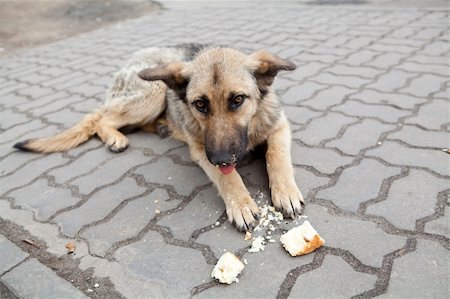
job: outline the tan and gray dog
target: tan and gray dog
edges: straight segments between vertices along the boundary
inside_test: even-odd
[[[28,140],[15,144],[18,149],[47,153],[68,150],[86,141],[95,134],[115,153],[127,149],[129,139],[118,130],[132,127],[171,136],[187,143],[193,160],[199,164],[216,186],[225,203],[228,217],[240,230],[252,230],[257,219],[258,208],[235,168],[245,153],[261,144],[267,144],[266,161],[273,206],[287,216],[294,217],[302,212],[304,200],[296,184],[290,155],[291,135],[288,121],[271,86],[278,71],[295,69],[295,64],[265,51],[261,51],[248,55],[233,49],[205,47],[198,45],[186,45],[177,47],[147,48],[136,52],[127,66],[118,72],[104,104],[95,112],[89,114],[77,125],[53,137]]]

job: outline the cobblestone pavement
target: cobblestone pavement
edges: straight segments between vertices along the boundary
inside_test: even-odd
[[[226,5],[199,3],[169,5],[161,12],[81,36],[2,58],[0,64],[0,297],[81,298],[157,298],[161,297],[230,298],[327,298],[332,297],[449,298],[449,177],[449,155],[442,150],[450,147],[449,90],[449,19],[447,9],[371,8],[364,6],[303,6],[297,3],[280,2],[276,5],[249,3]],[[190,161],[186,145],[145,133],[129,134],[131,146],[125,153],[112,154],[96,139],[64,154],[41,155],[14,151],[11,147],[17,140],[52,134],[70,126],[100,103],[114,73],[136,49],[151,45],[168,45],[183,42],[216,42],[250,50],[265,48],[298,64],[294,72],[281,74],[275,83],[292,125],[293,137],[292,154],[298,183],[307,201],[305,215],[326,241],[326,246],[309,255],[292,258],[282,248],[278,240],[283,230],[296,225],[291,219],[280,224],[262,252],[248,253],[249,243],[225,219],[224,206],[216,191],[201,170]],[[221,286],[209,277],[214,265],[224,251],[233,251],[248,262],[238,284]],[[238,170],[261,207],[269,199],[264,161],[250,157]],[[74,255],[66,255],[65,244],[70,241],[78,245]]]

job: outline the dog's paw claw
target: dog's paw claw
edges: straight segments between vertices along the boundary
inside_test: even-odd
[[[252,231],[256,224],[257,219],[257,215],[259,210],[256,204],[249,195],[248,198],[244,198],[236,203],[230,205],[227,209],[227,214],[230,222],[239,230],[244,232],[247,231]]]
[[[295,184],[293,184],[290,186],[280,185],[276,186],[272,186],[271,193],[272,203],[276,209],[282,213],[285,218],[295,218],[300,215],[303,211],[304,207],[304,201],[303,197],[301,193]]]

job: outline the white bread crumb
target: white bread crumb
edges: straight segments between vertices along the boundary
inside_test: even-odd
[[[265,246],[266,242],[263,236],[259,236],[255,238],[252,243],[252,246],[248,251],[253,253],[261,251],[265,249]]]
[[[244,264],[232,253],[226,251],[218,261],[211,274],[211,277],[218,279],[220,283],[230,284],[235,281],[239,283],[239,279],[237,277],[244,267]]]
[[[311,225],[308,220],[303,223],[303,224],[290,230],[286,233],[281,236],[280,240],[286,250],[293,256],[295,256],[307,254],[322,246],[325,241],[320,237],[315,229]]]

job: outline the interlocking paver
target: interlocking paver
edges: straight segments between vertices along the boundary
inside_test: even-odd
[[[445,236],[450,239],[450,229],[449,225],[450,221],[450,209],[448,206],[445,208],[445,212],[444,215],[434,220],[430,221],[425,224],[425,228],[424,231],[428,233],[431,233]]]
[[[374,204],[367,208],[367,213],[370,214],[384,217],[392,224],[399,228],[404,229],[414,230],[416,225],[416,220],[435,213],[436,200],[438,193],[448,188],[448,180],[438,178],[426,172],[418,170],[410,170],[410,174],[407,177],[394,181],[385,200]]]
[[[200,252],[196,250],[173,245],[165,244],[162,236],[155,232],[150,231],[140,241],[121,248],[113,256],[133,273],[150,279],[164,283],[164,292],[169,297],[188,297],[191,289],[195,286],[201,284],[205,281],[210,279],[210,274],[214,266],[206,264]]]
[[[427,241],[419,240],[415,251],[395,260],[391,275],[391,280],[388,288],[386,294],[381,295],[382,298],[396,298],[413,295],[419,298],[444,298],[448,296],[448,266],[450,262],[450,255],[448,251],[436,243]]]
[[[165,10],[69,39],[4,56],[0,60],[0,219],[0,231],[25,252],[8,247],[6,256],[0,239],[0,264],[11,261],[23,263],[0,277],[0,290],[9,288],[15,293],[48,297],[62,289],[67,293],[57,293],[58,297],[75,297],[73,285],[82,280],[90,285],[99,277],[112,281],[85,295],[98,296],[102,288],[110,288],[129,298],[205,297],[209,298],[250,297],[348,297],[360,294],[364,297],[448,297],[446,282],[448,258],[448,155],[441,150],[449,146],[449,60],[448,7],[434,8],[422,0],[408,1],[409,7],[390,8],[388,1],[381,6],[374,1],[329,8],[329,4],[306,0],[275,5],[268,3],[236,2],[231,3],[163,2]],[[246,252],[250,243],[225,220],[223,202],[203,171],[191,161],[188,147],[181,142],[144,132],[129,134],[130,148],[122,154],[113,154],[96,138],[64,154],[40,155],[13,151],[11,147],[16,141],[58,133],[100,105],[114,73],[124,64],[133,51],[149,46],[175,45],[184,42],[209,42],[243,48],[247,53],[264,48],[294,62],[298,68],[291,72],[280,72],[273,85],[280,97],[293,131],[292,154],[296,181],[307,202],[304,214],[326,241],[326,247],[306,256],[291,258],[277,241],[284,230],[300,223],[286,218],[272,234],[275,241],[258,253]],[[258,206],[270,203],[270,193],[265,162],[257,156],[249,155],[237,169]],[[235,252],[248,262],[237,285],[219,285],[209,277],[214,263],[226,250]],[[77,267],[90,277],[78,277],[75,282],[45,257],[39,264],[27,255],[51,254],[58,260],[81,259]],[[43,245],[40,249],[21,243],[26,230]],[[75,255],[62,257],[68,237],[78,245]],[[44,282],[35,285],[28,275],[42,272]],[[14,285],[3,282],[7,273],[14,279]]]
[[[443,158],[447,158],[444,153],[439,150],[419,149],[407,147],[391,141],[384,142],[382,146],[367,151],[366,156],[376,156],[392,164],[414,166],[427,168],[440,174],[445,175],[450,175],[449,163]]]
[[[98,225],[90,227],[81,234],[89,240],[90,244],[90,251],[95,254],[100,256],[104,256],[114,243],[136,236],[156,214],[174,208],[180,202],[169,198],[168,192],[163,189],[157,189],[147,196],[138,198],[130,202],[121,210],[108,221]]]
[[[54,220],[61,228],[63,233],[72,237],[77,233],[79,229],[88,224],[102,219],[105,217],[124,201],[130,199],[140,196],[145,192],[146,188],[138,186],[134,180],[130,178],[126,178],[118,184],[101,190],[91,197],[89,200],[79,207],[59,214]]]
[[[163,219],[157,223],[164,226],[170,227],[174,237],[178,239],[188,240],[191,235],[195,230],[208,226],[215,226],[215,223],[225,210],[224,204],[222,200],[218,195],[217,189],[215,187],[211,187],[197,194],[194,198],[182,211],[173,213],[163,218]],[[186,221],[181,222],[178,220],[181,218]]]
[[[338,167],[351,163],[354,158],[345,157],[341,156],[332,150],[326,149],[312,148],[301,146],[294,142],[292,145],[292,161],[294,164],[311,166],[320,172],[328,174],[335,172]]]
[[[345,103],[341,105],[335,107],[331,110],[340,111],[351,116],[358,116],[373,117],[378,118],[384,120],[388,122],[397,122],[400,118],[410,114],[410,112],[398,109],[390,106],[384,105],[375,105],[365,104],[351,100],[350,100]]]
[[[305,143],[309,145],[318,145],[321,141],[332,138],[336,137],[342,126],[350,124],[356,121],[356,119],[339,114],[330,112],[326,115],[322,117],[312,120],[306,127],[306,128],[293,134],[293,137],[300,140]]]
[[[17,295],[22,298],[47,298],[51,299],[68,298],[89,298],[68,282],[56,275],[51,269],[46,267],[37,260],[33,258],[23,263],[6,274],[1,277],[0,280]]]
[[[421,98],[415,97],[409,95],[401,94],[384,93],[373,90],[367,89],[355,94],[354,94],[349,97],[351,99],[356,99],[364,102],[370,104],[380,104],[393,105],[402,109],[414,109],[415,105],[424,103],[426,100],[425,98]]]
[[[332,86],[331,88],[319,91],[311,100],[304,101],[300,104],[307,105],[311,107],[316,109],[323,110],[333,105],[336,105],[342,102],[346,96],[354,92],[355,90],[340,86]]]
[[[410,126],[406,125],[399,131],[389,134],[388,139],[394,139],[403,141],[409,144],[414,146],[431,147],[446,148],[450,148],[450,132],[443,132],[427,131],[415,126]]]
[[[335,147],[345,153],[355,155],[359,153],[359,151],[365,148],[376,145],[382,133],[391,130],[396,127],[392,125],[383,124],[378,121],[370,119],[364,119],[361,123],[355,124],[349,127],[340,138],[331,141],[326,143],[327,147]]]
[[[377,197],[380,191],[383,180],[389,177],[400,173],[400,170],[395,168],[387,167],[376,161],[367,160],[363,160],[359,165],[345,169],[340,176],[340,178],[336,185],[320,191],[316,194],[318,198],[326,199],[331,201],[340,207],[348,210],[355,211],[358,209],[360,203]]]
[[[320,298],[324,293],[329,294],[334,298],[348,298],[359,294],[368,289],[371,289],[374,285],[376,281],[376,277],[372,275],[363,273],[358,273],[340,257],[329,255],[324,260],[321,267],[300,276],[292,289],[291,294],[293,298]]]
[[[71,195],[71,191],[68,189],[50,187],[46,179],[40,179],[25,187],[17,190],[16,190],[9,194],[9,195],[13,200],[14,205],[19,206],[23,209],[27,210],[29,209],[33,211],[36,219],[40,221],[45,221],[56,212],[61,209],[72,206],[79,202],[81,199]],[[45,193],[41,191],[45,189]]]
[[[450,123],[450,115],[448,112],[450,108],[450,103],[446,100],[435,100],[432,102],[422,106],[416,116],[407,119],[405,122],[409,124],[416,124],[428,129],[432,129],[439,130],[441,126],[445,124]]]
[[[0,252],[2,253],[2,257],[0,260],[0,278],[2,274],[18,264],[28,257],[29,255],[23,251],[13,243],[0,234]]]

